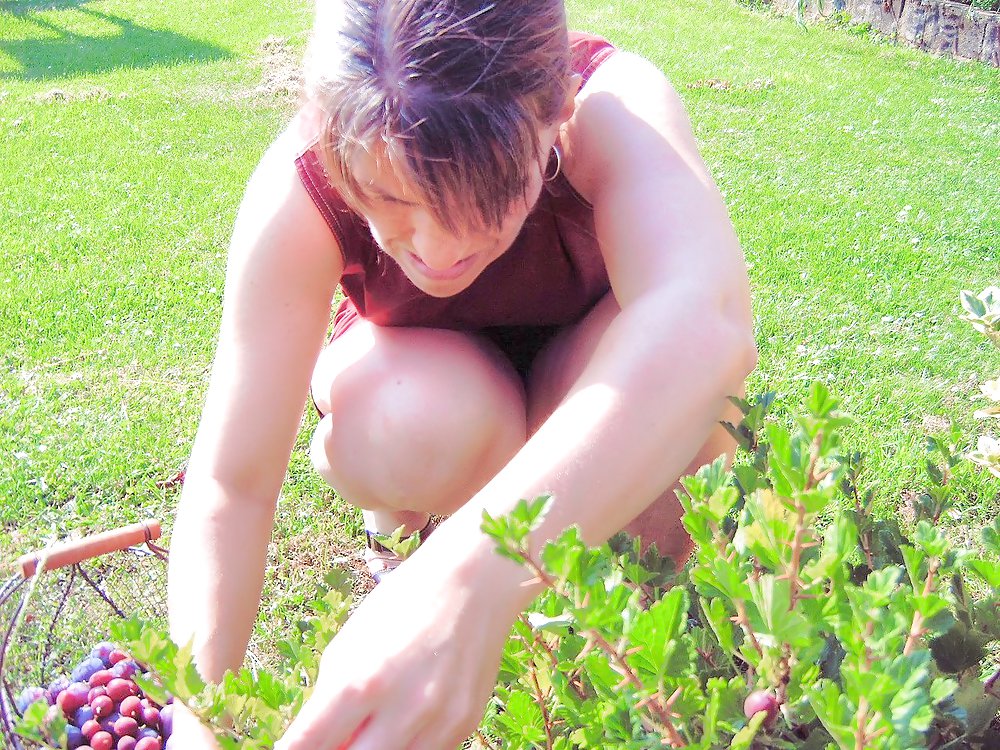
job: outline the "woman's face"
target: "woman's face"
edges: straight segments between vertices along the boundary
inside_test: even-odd
[[[413,284],[433,297],[450,297],[466,289],[486,268],[512,245],[542,191],[544,160],[532,166],[529,184],[523,196],[513,204],[499,229],[459,229],[457,233],[441,226],[422,197],[393,171],[390,160],[363,151],[352,165],[352,170],[366,200],[364,214],[376,243],[396,261]],[[556,128],[540,132],[540,144],[548,155],[556,138]]]

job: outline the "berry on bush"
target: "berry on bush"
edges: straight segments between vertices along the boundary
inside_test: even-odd
[[[764,723],[766,727],[770,727],[774,725],[779,709],[779,704],[775,696],[768,691],[758,690],[749,694],[744,702],[744,714],[748,720],[758,713],[762,711],[766,712],[766,717]]]

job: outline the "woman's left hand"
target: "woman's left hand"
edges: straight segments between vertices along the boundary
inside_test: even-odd
[[[503,647],[516,611],[502,604],[495,585],[458,568],[445,568],[440,540],[431,540],[424,548],[390,575],[358,607],[323,654],[315,690],[277,746],[276,750],[389,750],[455,750],[475,729],[494,686]]]

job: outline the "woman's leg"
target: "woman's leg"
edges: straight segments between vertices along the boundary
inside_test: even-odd
[[[540,426],[567,394],[590,360],[603,334],[620,309],[613,295],[609,293],[578,323],[561,331],[539,354],[529,375],[527,386],[527,422],[529,437]],[[641,538],[644,544],[655,543],[661,554],[670,555],[680,566],[686,561],[693,548],[690,538],[681,523],[682,508],[675,494],[680,484],[675,482],[624,529]],[[735,443],[721,424],[711,435],[682,474],[693,474],[703,465],[713,461],[725,453],[731,463],[735,449]],[[740,415],[736,407],[728,403],[718,419],[738,423]],[[664,352],[663,357],[671,357],[671,352]]]
[[[493,345],[479,337],[455,331],[414,328],[381,328],[361,319],[323,350],[312,379],[313,396],[323,416],[313,438],[311,456],[315,467],[346,501],[367,510],[366,519],[378,532],[389,533],[402,524],[410,531],[423,527],[429,513],[448,515],[465,503],[501,469],[525,443],[525,405],[523,385],[510,363]]]

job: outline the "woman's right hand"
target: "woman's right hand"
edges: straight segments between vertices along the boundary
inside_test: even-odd
[[[189,710],[182,704],[175,700],[173,718],[173,731],[166,744],[165,750],[219,750],[219,746],[211,730],[207,727]]]

